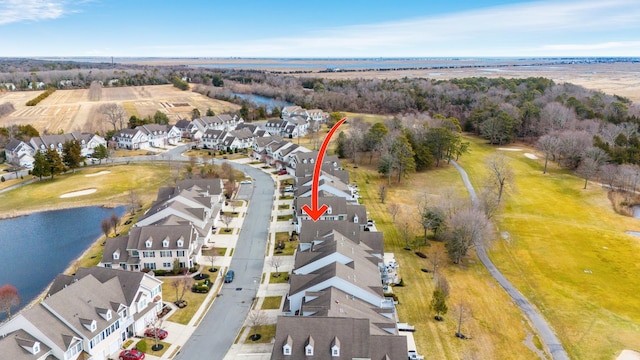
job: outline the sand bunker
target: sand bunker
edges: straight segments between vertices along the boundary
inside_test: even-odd
[[[97,191],[97,189],[93,188],[91,189],[87,189],[73,192],[67,193],[60,195],[60,198],[67,198],[81,196],[91,194]]]
[[[497,148],[497,150],[504,151],[522,151],[522,149],[518,148]]]
[[[534,159],[535,160],[539,158],[535,155],[530,153],[525,153],[524,156],[530,159]]]
[[[91,177],[103,175],[108,174],[111,172],[106,170],[105,171],[101,171],[97,173],[91,174],[84,175],[87,177]]]
[[[631,350],[623,350],[621,354],[617,357],[617,360],[640,360],[640,352],[635,351]]]

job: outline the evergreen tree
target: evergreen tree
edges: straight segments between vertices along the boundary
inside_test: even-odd
[[[66,141],[63,145],[63,157],[62,159],[64,164],[75,172],[75,169],[78,168],[84,159],[84,158],[81,154],[81,148],[80,143],[76,140],[72,140],[70,141]]]
[[[105,146],[101,144],[94,149],[93,156],[94,158],[98,159],[100,164],[103,159],[107,159],[109,156],[109,152],[106,146]]]
[[[54,149],[49,148],[45,155],[47,165],[49,169],[49,174],[53,180],[55,174],[61,174],[64,170],[64,165],[60,156],[58,152]]]
[[[42,180],[42,176],[50,176],[50,170],[45,154],[40,151],[36,151],[34,155],[34,161],[33,168],[31,171],[32,175],[37,176]]]

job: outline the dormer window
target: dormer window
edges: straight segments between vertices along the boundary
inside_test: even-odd
[[[183,247],[184,243],[185,242],[181,239],[180,238],[177,242],[177,246],[179,247]]]
[[[119,260],[119,256],[120,254],[119,250],[117,250],[113,252],[113,259],[115,260]]]
[[[169,247],[169,243],[168,239],[164,239],[162,245],[165,248]]]
[[[146,248],[151,248],[152,246],[152,242],[149,238],[148,240],[146,240],[145,244]]]
[[[340,340],[336,337],[333,338],[331,349],[331,356],[334,357],[339,357],[340,355]]]
[[[83,326],[87,329],[92,332],[96,331],[97,327],[97,325],[96,320],[93,320],[83,319],[81,317],[80,321]]]
[[[39,342],[35,342],[32,349],[33,349],[32,352],[34,355],[39,353],[40,351],[40,344]]]
[[[314,354],[314,341],[313,337],[309,336],[307,343],[307,344],[305,347],[305,355],[308,356],[313,356]]]
[[[358,222],[359,219],[357,215],[355,215],[353,221],[355,222],[353,223],[358,223],[359,221]]]
[[[284,355],[288,356],[292,354],[292,348],[293,342],[291,336],[289,335],[286,340],[283,346],[283,355]]]
[[[333,207],[329,206],[327,212],[327,214],[332,214],[332,208]]]

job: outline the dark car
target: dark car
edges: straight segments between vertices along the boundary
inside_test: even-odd
[[[234,277],[235,274],[233,270],[228,270],[225,276],[224,281],[226,283],[231,283],[233,281]]]
[[[145,359],[145,353],[135,349],[130,349],[132,350],[125,350],[121,351],[119,356],[119,360],[141,360]]]
[[[276,174],[281,175],[286,175],[288,173],[286,169],[283,169],[281,170]]]
[[[158,339],[164,339],[168,336],[168,332],[165,330],[157,328],[150,328],[145,331],[144,335],[147,337],[155,338],[157,334]]]

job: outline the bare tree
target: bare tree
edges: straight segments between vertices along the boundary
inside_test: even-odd
[[[111,220],[107,218],[106,218],[102,220],[101,225],[101,229],[105,236],[105,238],[108,238],[109,234],[111,231],[112,227]]]
[[[120,105],[115,103],[110,103],[99,106],[99,112],[105,116],[107,121],[113,126],[114,131],[117,131],[117,126],[120,125],[121,130],[123,127],[123,123],[126,116],[126,112],[124,108]]]
[[[481,244],[489,237],[491,233],[488,219],[480,210],[469,208],[457,212],[450,218],[446,234],[447,239],[445,244],[448,254],[452,261],[456,264],[460,263],[463,258],[471,247]]]
[[[185,274],[184,276],[176,277],[170,280],[170,285],[174,288],[176,295],[176,299],[175,304],[179,306],[179,305],[183,303],[184,296],[186,292],[191,286],[193,279]]]
[[[218,254],[218,250],[216,247],[212,247],[214,248],[209,249],[207,253],[207,257],[211,264],[210,270],[212,271],[215,270],[214,263],[215,258]]]
[[[443,250],[439,247],[433,247],[429,253],[429,256],[428,256],[430,264],[431,264],[432,278],[436,277],[438,273],[438,269],[445,257],[445,254]]]
[[[487,164],[491,174],[490,178],[491,178],[494,185],[497,189],[497,200],[499,204],[506,188],[512,186],[513,178],[513,173],[510,166],[509,162],[505,155],[499,153],[495,155],[490,157]]]
[[[114,231],[114,233],[117,237],[118,233],[117,228],[120,221],[120,219],[117,214],[113,213],[112,213],[109,220]]]
[[[598,172],[601,166],[608,158],[607,154],[603,150],[599,148],[594,147],[590,147],[584,151],[584,156],[577,169],[577,173],[586,180],[585,181],[583,189],[587,189],[588,180],[595,176]]]
[[[282,261],[281,256],[273,256],[271,260],[271,265],[275,268],[276,272],[277,273],[273,276],[275,277],[279,277],[280,275],[279,268],[282,264]]]
[[[415,227],[413,221],[409,221],[407,218],[399,220],[400,224],[397,228],[401,238],[405,241],[405,250],[411,250],[410,243],[412,239],[415,235]]]
[[[543,174],[546,174],[549,157],[555,158],[557,150],[558,151],[560,143],[557,137],[553,135],[548,134],[539,138],[537,144],[538,149],[539,149],[545,153],[545,161],[543,170]]]
[[[258,332],[258,327],[262,326],[266,324],[268,319],[266,313],[262,310],[252,310],[249,314],[247,318],[247,324],[251,327],[253,334],[249,337],[255,341],[259,339],[260,335]]]
[[[232,216],[225,213],[220,216],[220,220],[222,221],[225,226],[225,231],[228,232],[229,232],[229,224],[232,222],[233,218]]]
[[[135,214],[142,206],[142,204],[137,192],[132,189],[130,189],[128,194],[129,196],[129,211],[131,215],[135,215]]]
[[[5,312],[10,319],[11,315],[11,311],[12,307],[17,307],[20,303],[20,299],[17,288],[9,283],[4,285],[0,286],[0,311]]]
[[[384,204],[386,198],[387,192],[387,186],[383,183],[384,184],[380,184],[378,193],[381,203]]]
[[[463,322],[470,318],[472,316],[472,312],[470,306],[461,300],[457,305],[456,309],[458,321],[457,327],[457,331],[455,334],[455,336],[461,339],[468,339],[468,337],[462,333],[462,326]]]
[[[617,187],[618,187],[616,183],[620,177],[620,167],[615,164],[605,164],[600,167],[599,171],[600,177],[602,183],[607,185],[611,191],[615,191]]]
[[[388,205],[388,211],[391,216],[392,216],[392,220],[395,224],[396,217],[401,211],[401,210],[400,206],[396,203],[393,203]]]

